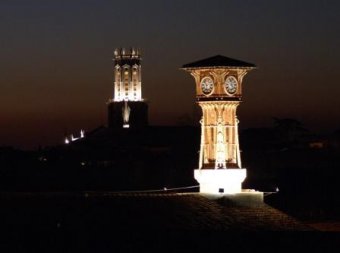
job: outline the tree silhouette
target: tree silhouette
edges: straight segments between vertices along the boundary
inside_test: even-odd
[[[281,119],[279,118],[273,117],[274,123],[274,128],[276,132],[278,135],[279,141],[280,139],[283,143],[290,144],[297,142],[301,136],[303,136],[308,130],[302,126],[304,125],[299,121],[295,119],[289,118],[285,118]]]

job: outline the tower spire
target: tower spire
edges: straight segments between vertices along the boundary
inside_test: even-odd
[[[124,48],[118,48],[114,49],[114,68],[113,73],[114,77],[113,94],[108,103],[108,123],[109,127],[122,127],[124,128],[144,126],[148,124],[148,107],[142,96],[141,65],[142,58],[138,49],[132,47],[128,49]]]
[[[141,69],[141,57],[135,49],[131,47],[128,51],[124,48],[116,48],[114,51],[114,93],[113,100],[118,102],[119,101],[143,101],[142,96]]]

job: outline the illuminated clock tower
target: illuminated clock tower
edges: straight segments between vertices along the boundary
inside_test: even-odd
[[[141,55],[138,49],[132,48],[128,50],[122,48],[114,50],[114,92],[112,97],[108,103],[108,125],[112,128],[133,128],[146,126],[148,123],[148,107],[142,96],[141,67]]]
[[[239,121],[236,112],[241,101],[242,93],[242,85],[243,79],[247,72],[257,67],[253,64],[218,55],[205,59],[183,65],[182,68],[190,73],[195,78],[197,101],[202,110],[201,129],[201,137],[199,157],[199,166],[194,172],[194,176],[200,185],[200,192],[205,193],[238,193],[242,191],[242,183],[246,177],[246,169],[242,167],[239,142],[238,125]]]

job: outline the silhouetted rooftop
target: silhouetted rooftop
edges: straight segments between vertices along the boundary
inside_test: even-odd
[[[34,221],[35,210],[40,210],[39,221],[43,223],[46,216],[48,222],[59,219],[63,226],[69,226],[77,228],[85,227],[92,222],[102,226],[111,226],[118,230],[140,230],[151,229],[159,231],[171,230],[178,231],[195,231],[199,230],[220,231],[308,231],[313,230],[293,218],[253,197],[253,193],[242,193],[235,197],[226,195],[214,199],[208,198],[199,193],[191,193],[123,192],[64,192],[56,193],[10,193],[11,200],[8,204],[7,194],[1,194],[0,198],[7,206],[0,213],[10,224],[12,212],[5,212],[12,209],[14,202],[16,207],[26,207],[17,209],[14,219],[23,224]],[[64,210],[69,210],[66,216],[62,214]],[[79,209],[82,205],[85,209]],[[81,217],[81,213],[87,214]]]
[[[298,245],[310,246],[312,242],[319,242],[303,235],[285,232],[309,231],[313,230],[285,214],[263,203],[238,203],[238,199],[225,197],[216,199],[210,199],[198,193],[146,193],[90,192],[8,193],[0,192],[0,198],[2,205],[0,212],[1,221],[1,230],[8,247],[2,252],[9,252],[8,248],[15,252],[45,252],[199,252],[213,252],[221,247],[231,249],[250,249],[262,247],[269,247],[274,242],[277,248]],[[285,233],[276,234],[272,231],[280,231]],[[256,232],[250,234],[244,232]]]
[[[211,57],[186,64],[183,65],[182,68],[193,68],[214,67],[232,67],[249,68],[253,68],[257,67],[254,64],[235,59],[227,57],[221,55],[217,55],[212,57]]]

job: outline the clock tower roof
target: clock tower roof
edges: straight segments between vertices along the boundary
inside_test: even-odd
[[[195,68],[204,68],[209,67],[207,68],[216,67],[214,68],[219,67],[238,68],[248,68],[253,69],[251,68],[256,68],[255,64],[250,63],[235,59],[227,57],[221,55],[218,55],[207,58],[183,65],[182,68],[186,69]]]

